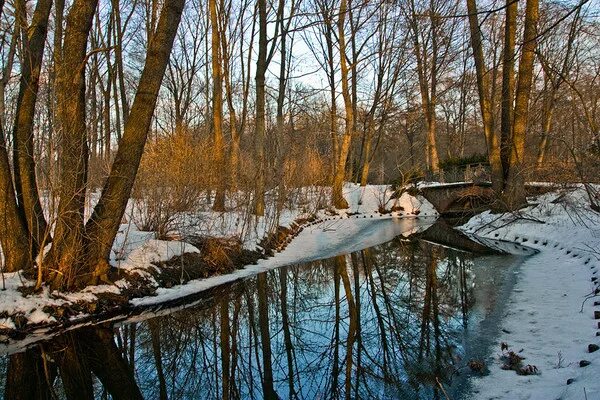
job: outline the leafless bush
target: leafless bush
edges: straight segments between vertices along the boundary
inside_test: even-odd
[[[169,234],[174,228],[177,221],[183,214],[197,211],[204,191],[208,190],[211,179],[211,157],[208,143],[187,132],[179,132],[171,136],[162,138],[149,144],[144,155],[132,197],[134,206],[135,223],[140,230],[156,232],[157,237],[163,237]]]

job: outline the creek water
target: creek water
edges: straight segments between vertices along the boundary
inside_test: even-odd
[[[497,342],[500,323],[523,256],[493,255],[478,256],[418,239],[399,236],[386,243],[336,257],[278,268],[213,290],[192,307],[161,311],[160,315],[76,329],[29,347],[25,351],[0,357],[0,377],[6,398],[78,398],[215,399],[329,399],[334,398],[371,399],[460,399],[469,392],[469,377],[485,372],[485,367],[500,351]],[[472,371],[468,364],[473,360],[482,361],[483,371]]]

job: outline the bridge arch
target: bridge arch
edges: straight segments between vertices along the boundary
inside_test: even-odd
[[[433,186],[427,186],[420,188],[421,195],[430,202],[441,215],[464,212],[468,211],[479,210],[491,204],[494,200],[495,196],[490,184],[486,182],[480,183],[465,182],[461,183],[442,184]]]

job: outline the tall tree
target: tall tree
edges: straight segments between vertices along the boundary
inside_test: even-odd
[[[342,96],[344,101],[345,117],[345,131],[339,149],[339,153],[335,155],[337,160],[332,187],[332,203],[334,207],[342,209],[348,208],[348,204],[343,195],[343,185],[346,174],[346,163],[353,135],[353,126],[354,117],[352,100],[349,87],[349,71],[346,52],[345,21],[348,6],[346,0],[341,0],[337,24],[339,53],[341,74]]]
[[[421,98],[421,104],[426,124],[426,140],[425,153],[428,170],[435,174],[439,169],[439,159],[437,139],[437,117],[436,112],[438,97],[438,83],[449,58],[451,39],[455,24],[451,19],[444,19],[443,15],[445,11],[444,7],[448,7],[447,3],[437,0],[429,0],[426,6],[420,6],[413,0],[409,0],[408,7],[408,23],[412,41]],[[456,3],[449,3],[449,10],[453,12],[456,8]]]
[[[118,150],[100,198],[86,226],[88,240],[86,248],[90,271],[94,281],[107,272],[108,266],[107,262],[113,242],[130,196],[150,127],[159,91],[169,58],[184,6],[184,0],[171,0],[164,3],[155,32],[148,46],[146,60],[130,112]]]
[[[37,3],[31,24],[27,24],[25,7],[23,1],[23,10],[18,13],[21,26],[26,28],[26,34],[22,35],[24,52],[21,70],[21,80],[18,98],[16,115],[13,132],[13,148],[15,184],[17,196],[17,201],[26,219],[31,238],[30,248],[35,255],[43,243],[48,232],[48,228],[39,197],[36,174],[36,166],[34,150],[34,120],[41,68],[46,38],[48,22],[52,4],[52,0],[42,0]]]
[[[259,29],[258,54],[256,65],[255,83],[256,87],[255,136],[256,172],[256,184],[254,196],[254,213],[258,216],[264,215],[265,209],[264,193],[265,189],[265,141],[266,129],[265,106],[265,75],[268,67],[267,58],[267,11],[266,0],[257,0],[258,10]]]
[[[501,156],[504,172],[504,178],[506,179],[509,167],[513,124],[513,111],[515,84],[515,75],[514,70],[516,54],[515,50],[516,38],[517,24],[518,2],[513,0],[506,0],[506,11],[504,29],[504,39],[502,59],[502,77],[501,112],[501,132],[500,145]]]
[[[514,116],[509,164],[504,196],[504,201],[509,209],[514,209],[526,203],[525,182],[525,142],[529,110],[529,102],[533,78],[533,68],[537,38],[537,24],[539,16],[539,0],[527,0],[526,5],[522,51],[519,63],[518,77],[515,97]]]
[[[267,5],[266,0],[257,0],[258,22],[259,26],[258,43],[258,54],[256,63],[255,84],[256,88],[255,117],[255,134],[256,178],[254,198],[254,214],[258,216],[264,215],[265,209],[265,201],[264,197],[266,181],[266,162],[265,151],[266,129],[266,84],[265,77],[269,64],[273,57],[278,41],[279,32],[283,25],[283,12],[285,5],[284,0],[279,0],[276,13],[277,17],[275,25],[275,31],[271,40],[271,47],[268,48],[267,26],[268,22],[267,17]]]
[[[482,118],[484,134],[486,141],[489,162],[491,167],[492,175],[492,183],[494,191],[499,195],[502,191],[503,187],[504,175],[500,152],[500,139],[494,128],[494,114],[492,106],[492,98],[490,83],[490,75],[486,68],[484,58],[481,29],[479,23],[476,0],[467,0],[467,9],[469,16],[469,23],[471,43],[476,72],[476,77],[480,108]]]
[[[546,40],[544,48],[538,49],[537,54],[543,71],[544,81],[541,122],[541,137],[536,160],[537,167],[542,168],[545,161],[549,138],[551,135],[554,113],[559,91],[570,75],[570,71],[574,66],[577,36],[581,31],[581,9],[577,9],[569,26],[567,35],[563,38],[553,36],[550,40]],[[556,47],[564,47],[564,53],[556,49]],[[552,19],[548,22],[554,23]]]
[[[215,167],[216,173],[212,175],[217,178],[216,187],[216,193],[213,208],[214,211],[225,211],[225,195],[224,188],[226,182],[219,177],[224,168],[224,147],[223,124],[223,107],[222,84],[222,69],[221,42],[219,30],[219,25],[217,13],[217,0],[208,0],[211,25],[211,41],[213,94],[212,119],[213,137],[214,143]]]
[[[387,121],[393,103],[393,97],[400,73],[404,69],[405,63],[402,43],[398,43],[398,37],[400,32],[399,21],[392,14],[392,8],[384,3],[377,12],[378,18],[376,26],[376,46],[373,52],[375,56],[373,63],[373,71],[375,75],[375,81],[373,87],[372,101],[365,118],[363,142],[361,148],[362,167],[360,185],[366,186],[369,174],[371,162],[377,146],[373,143],[376,132],[381,136]]]

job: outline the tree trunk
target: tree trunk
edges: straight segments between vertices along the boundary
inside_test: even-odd
[[[154,36],[149,44],[145,64],[119,147],[101,196],[86,227],[88,238],[87,255],[92,278],[91,283],[97,283],[97,278],[107,273],[110,251],[128,202],[150,128],[158,95],[164,75],[183,10],[184,0],[171,0],[164,4]]]
[[[259,319],[258,319],[260,334],[263,365],[262,383],[263,391],[263,396],[265,400],[276,400],[278,397],[274,389],[273,380],[271,340],[270,339],[268,300],[267,289],[267,272],[257,275],[257,287]]]
[[[349,322],[346,345],[345,368],[345,377],[344,381],[345,393],[345,398],[349,400],[353,398],[351,394],[352,385],[351,374],[353,366],[353,350],[358,327],[357,322],[357,308],[352,291],[347,269],[345,256],[337,256],[335,259],[336,268],[343,284],[346,299],[348,307]]]
[[[5,98],[5,91],[12,75],[12,71],[18,43],[20,36],[20,24],[16,22],[16,18],[18,18],[18,8],[16,8],[16,12],[15,24],[8,48],[8,51],[2,69],[2,76],[0,82],[0,129],[4,130],[5,128],[6,111]],[[0,15],[1,17],[4,6],[4,1],[1,2]]]
[[[26,221],[23,214],[18,209],[9,160],[8,150],[1,126],[0,127],[0,225],[0,241],[4,258],[4,264],[3,271],[8,272],[13,272],[33,266],[33,260],[34,256],[29,247],[29,234]]]
[[[344,30],[345,18],[347,11],[347,0],[341,0],[337,25],[338,29],[338,39],[340,59],[341,74],[342,92],[345,110],[345,131],[340,148],[337,161],[332,188],[332,202],[334,207],[341,209],[348,208],[348,204],[343,195],[343,188],[346,172],[346,163],[353,133],[353,119],[354,121],[352,101],[349,89],[348,67],[346,57],[346,44]]]
[[[537,29],[537,24],[539,16],[539,0],[527,0],[526,5],[523,44],[521,58],[519,64],[514,113],[513,136],[510,157],[510,167],[506,183],[504,199],[509,209],[515,209],[526,203],[525,182],[525,142],[528,117],[530,95],[533,78],[533,65],[535,56]]]
[[[86,361],[95,375],[96,375],[110,394],[113,399],[130,400],[143,399],[141,392],[135,380],[134,373],[129,367],[114,343],[112,330],[107,328],[93,328],[85,329],[76,335],[77,339],[81,344]]]
[[[263,216],[265,211],[264,190],[265,192],[265,138],[266,132],[265,109],[265,75],[267,67],[267,21],[266,0],[258,0],[259,26],[259,45],[255,79],[256,91],[255,142],[256,168],[256,182],[254,198],[254,214],[258,216]]]
[[[216,180],[216,192],[213,206],[213,210],[221,212],[225,211],[224,174],[224,148],[223,127],[222,118],[223,120],[222,82],[220,40],[216,0],[209,0],[209,7],[211,26],[211,40],[213,95],[212,119],[213,125],[214,147],[215,165],[213,166],[214,172],[213,176]]]
[[[425,120],[427,129],[426,134],[426,146],[425,150],[426,162],[428,170],[433,173],[437,173],[439,168],[439,159],[436,140],[436,97],[438,48],[436,27],[437,25],[437,19],[434,15],[435,11],[430,7],[427,11],[430,17],[431,26],[430,33],[432,45],[431,54],[431,61],[427,58],[425,45],[419,38],[422,33],[419,26],[417,11],[415,8],[414,1],[410,1],[410,21],[412,33],[413,48],[416,60],[417,71],[421,101],[421,106]]]
[[[44,363],[48,361],[43,359],[39,348],[31,348],[21,353],[10,355],[8,358],[4,396],[4,398],[14,400],[28,400],[32,399],[41,400],[49,400],[54,398],[51,388],[54,376],[46,376],[44,369]]]
[[[230,340],[229,308],[229,300],[226,294],[219,303],[220,313],[219,317],[220,321],[220,349],[221,353],[220,357],[221,361],[221,374],[222,378],[221,382],[222,390],[222,400],[229,400],[230,396],[231,379],[230,372],[231,351]]]
[[[476,0],[467,0],[467,8],[469,16],[469,22],[471,42],[476,70],[476,74],[478,94],[484,132],[488,153],[488,159],[491,167],[492,183],[492,187],[497,196],[501,194],[504,184],[504,175],[500,153],[500,142],[498,136],[494,130],[493,114],[490,97],[490,85],[488,75],[485,66],[481,36],[478,18]]]
[[[552,126],[552,119],[553,115],[555,98],[554,93],[552,93],[547,95],[546,103],[544,106],[543,110],[541,126],[542,130],[541,135],[541,140],[538,149],[538,153],[536,159],[536,164],[538,169],[542,168],[544,163],[547,149],[548,145],[548,138],[550,134]]]
[[[156,319],[152,319],[148,321],[148,325],[151,337],[152,346],[154,359],[159,383],[159,396],[160,400],[168,400],[167,387],[163,366],[163,359],[161,346],[160,323]]]
[[[364,159],[363,166],[361,174],[361,180],[360,185],[364,187],[367,184],[370,167],[371,155],[372,140],[374,133],[374,121],[371,115],[367,124],[367,131],[365,140],[364,155],[363,154]]]
[[[542,135],[536,160],[538,169],[543,167],[547,150],[549,137],[551,132],[557,93],[569,74],[574,62],[572,55],[579,30],[581,18],[580,13],[581,9],[577,9],[569,30],[567,41],[567,48],[562,63],[561,71],[552,78],[553,72],[548,65],[543,55],[539,54],[540,63],[543,70],[545,83],[544,88],[545,95],[542,119]]]
[[[230,70],[230,58],[229,47],[225,28],[227,24],[223,23],[223,27],[220,31],[222,58],[224,83],[229,116],[229,126],[231,138],[231,142],[229,152],[229,183],[228,187],[232,192],[236,191],[238,185],[240,145],[240,134],[238,124],[238,119],[235,107],[233,103],[233,91],[231,83]],[[221,6],[224,10],[223,0],[221,0]]]
[[[10,45],[6,64],[3,68],[3,75],[0,84],[0,188],[0,241],[4,258],[3,272],[14,272],[32,266],[34,256],[29,247],[29,232],[25,217],[18,205],[14,186],[9,157],[10,152],[4,131],[4,118],[5,114],[4,89],[12,72],[12,68],[19,32],[19,24],[15,22],[15,27]],[[3,3],[0,11],[3,12]]]
[[[54,289],[72,285],[77,275],[81,274],[84,257],[84,213],[86,190],[88,155],[85,96],[85,69],[87,42],[98,0],[87,1],[75,0],[68,14],[61,64],[57,66],[56,92],[57,96],[57,123],[61,133],[61,163],[58,214],[55,230],[54,243],[48,256],[51,264],[50,268],[53,272],[51,278]]]
[[[331,177],[332,183],[335,178],[336,165],[339,154],[337,116],[336,91],[335,76],[335,71],[333,49],[333,30],[329,10],[325,16],[324,14],[325,26],[325,36],[327,51],[328,83],[329,83],[330,99],[331,104],[329,125],[331,140],[331,144],[332,148],[331,153]]]
[[[121,15],[119,7],[121,1],[117,0],[111,0],[112,6],[112,10],[115,20],[115,51],[114,49],[115,57],[116,71],[117,75],[120,95],[122,116],[123,118],[123,123],[126,124],[129,113],[129,107],[125,85],[123,58],[123,27],[121,21]]]
[[[30,248],[33,254],[37,254],[46,239],[48,228],[39,197],[36,174],[36,167],[34,145],[34,121],[40,74],[46,38],[48,21],[52,4],[52,0],[41,0],[37,2],[32,22],[23,38],[24,61],[21,67],[21,78],[16,110],[16,115],[13,132],[14,146],[14,179],[19,207],[25,216],[30,234]],[[18,13],[21,26],[27,27],[26,15],[24,10]]]
[[[504,40],[502,70],[502,89],[501,112],[501,131],[500,148],[504,179],[507,178],[509,170],[512,137],[513,119],[514,83],[515,79],[514,73],[516,32],[517,21],[518,1],[506,0],[506,10]]]

